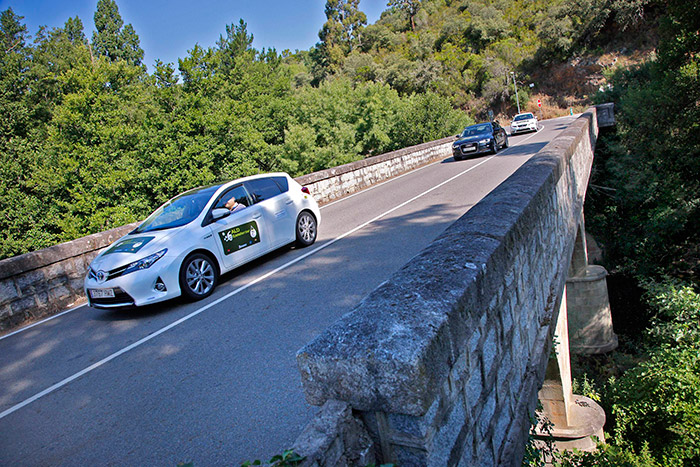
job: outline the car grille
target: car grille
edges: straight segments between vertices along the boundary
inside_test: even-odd
[[[113,289],[115,294],[115,297],[105,298],[90,298],[91,305],[98,307],[121,307],[121,306],[125,307],[134,306],[135,303],[133,298],[123,290],[118,287]]]
[[[462,144],[460,147],[462,153],[465,154],[472,153],[476,151],[477,147],[477,143],[469,143],[467,144]]]

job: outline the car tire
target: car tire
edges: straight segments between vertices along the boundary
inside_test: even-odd
[[[453,157],[455,161],[460,161],[464,159],[460,156],[454,155]]]
[[[490,152],[493,154],[497,154],[498,150],[498,146],[495,140],[496,139],[492,140],[491,145]]]
[[[306,247],[311,245],[315,242],[317,235],[317,222],[315,217],[308,211],[302,211],[297,218],[295,232],[296,230],[296,245],[300,247]]]
[[[502,148],[504,149],[509,147],[508,136],[506,135],[504,139],[504,142]]]
[[[211,295],[218,282],[218,269],[215,263],[210,256],[202,253],[194,253],[186,258],[181,265],[179,277],[180,287],[183,295],[189,299],[194,300],[201,300]]]

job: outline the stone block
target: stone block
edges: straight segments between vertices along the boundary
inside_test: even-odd
[[[372,461],[373,443],[362,422],[354,418],[349,405],[338,401],[328,401],[305,428],[294,443],[293,448],[296,453],[307,458],[301,465],[307,467],[314,465],[325,466],[348,465],[355,465],[360,459],[364,462]]]
[[[48,302],[55,303],[66,300],[70,301],[74,295],[74,293],[63,285],[58,285],[60,286],[52,287],[48,292]]]
[[[482,374],[480,365],[474,369],[473,368],[465,385],[464,393],[465,402],[470,413],[475,413],[477,407],[481,400],[481,398],[484,388]]]
[[[0,280],[0,305],[4,305],[9,303],[18,299],[19,297],[18,291],[15,285],[14,280],[10,278],[11,279],[6,279]]]
[[[21,294],[23,295],[32,293],[34,288],[42,286],[46,280],[45,276],[41,270],[35,270],[23,273],[16,276],[15,277],[16,284],[19,289]]]
[[[497,397],[495,388],[493,388],[485,400],[480,413],[476,416],[477,424],[477,436],[481,439],[486,439],[487,435],[489,435],[493,421],[493,417],[497,407],[496,408]]]
[[[499,351],[497,332],[496,327],[492,326],[488,331],[486,338],[481,349],[484,375],[489,375],[494,367]]]
[[[427,464],[436,466],[449,465],[453,450],[458,452],[464,449],[464,443],[467,432],[464,428],[467,419],[467,415],[464,411],[462,404],[455,404],[448,416],[438,428],[429,451],[427,460]]]

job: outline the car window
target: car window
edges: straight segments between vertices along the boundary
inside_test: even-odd
[[[474,125],[466,128],[463,133],[462,137],[478,135],[479,134],[490,132],[492,131],[491,125],[487,123],[485,124]]]
[[[522,115],[517,115],[514,119],[514,121],[519,121],[526,120],[534,118],[533,114],[520,114]]]
[[[196,189],[183,193],[172,199],[160,207],[145,220],[133,233],[140,233],[179,227],[185,225],[197,218],[213,195],[221,185],[215,185]]]
[[[256,203],[269,199],[282,193],[281,189],[276,182],[269,178],[263,178],[246,181],[245,184],[251,193],[254,203]]]
[[[226,204],[231,198],[235,198],[236,202],[248,207],[251,203],[250,198],[247,191],[242,184],[233,187],[222,194],[219,199],[214,206],[214,208],[224,208]]]
[[[281,176],[274,176],[276,177],[271,177],[279,187],[282,193],[289,191],[289,185],[287,177]]]

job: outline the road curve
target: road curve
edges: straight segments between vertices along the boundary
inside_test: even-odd
[[[323,207],[323,219],[316,244],[306,249],[285,248],[224,276],[215,293],[205,301],[193,303],[178,300],[131,312],[100,311],[84,306],[28,328],[0,337],[0,465],[172,465],[191,461],[195,465],[238,464],[246,460],[267,459],[290,446],[317,409],[305,404],[294,353],[356,304],[507,177],[571,122],[574,116],[544,121],[540,132],[510,137],[510,148],[497,154],[456,162],[450,157]]]

